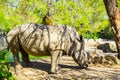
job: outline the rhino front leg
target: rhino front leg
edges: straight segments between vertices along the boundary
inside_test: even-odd
[[[61,51],[51,51],[51,68],[50,73],[54,73],[52,74],[58,73],[58,65],[60,57],[62,53]]]
[[[61,69],[60,65],[59,67],[58,65],[62,56],[63,52],[64,51],[60,51],[57,59],[56,69],[57,71]]]

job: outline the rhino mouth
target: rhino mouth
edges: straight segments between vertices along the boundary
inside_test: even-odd
[[[79,65],[81,69],[87,69],[88,68],[88,64],[82,64],[84,65]]]

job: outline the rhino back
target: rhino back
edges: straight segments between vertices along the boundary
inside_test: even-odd
[[[70,38],[69,40],[70,37],[68,33],[68,29],[67,31],[68,28],[61,25],[55,25],[57,26],[49,27],[50,44],[50,48],[53,50],[57,50],[55,49],[59,50],[63,50],[66,51],[66,50],[70,43]]]
[[[68,28],[66,26],[66,30],[62,25],[49,26],[43,25],[29,24],[25,24],[27,25],[22,25],[20,31],[21,29],[19,36],[20,41],[20,45],[23,47],[26,52],[36,56],[41,55],[39,56],[44,55],[49,55],[49,52],[52,50],[62,50],[67,51],[68,47],[69,45],[70,47],[70,39],[69,39],[70,37],[68,32]]]
[[[20,44],[25,51],[30,54],[35,56],[48,55],[49,55],[47,51],[48,51],[48,42],[49,42],[48,38],[49,40],[48,36],[48,32],[47,28],[43,25],[29,24],[24,24],[26,25],[22,25],[20,30],[19,37]]]

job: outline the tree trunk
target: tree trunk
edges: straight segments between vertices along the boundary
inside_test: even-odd
[[[117,0],[103,0],[104,2],[107,13],[108,14],[111,25],[112,30],[114,39],[117,47],[118,55],[119,60],[120,58],[120,14],[117,4]]]

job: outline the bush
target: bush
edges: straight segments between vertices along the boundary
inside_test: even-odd
[[[5,64],[7,65],[4,64],[5,60],[5,56],[8,51],[7,50],[3,50],[1,51],[0,52],[0,80],[6,80],[4,79],[9,80],[15,80],[15,78],[10,71],[10,64]]]
[[[66,0],[65,2],[61,0],[56,0],[58,1],[52,0],[51,0],[51,4],[49,10],[52,15],[54,23],[55,24],[62,24],[67,25],[74,26],[79,33],[80,34],[84,35],[85,38],[99,38],[99,32],[105,29],[109,24],[109,20],[107,16],[106,10],[105,9],[104,4],[102,0],[96,0],[98,1],[92,0],[79,0],[81,1],[75,0]],[[47,12],[48,10],[48,4],[47,0],[43,1],[45,0],[37,1],[39,0],[11,0],[5,1],[7,0],[1,0],[0,9],[0,30],[8,31],[17,25],[21,24],[30,23],[36,23],[40,24],[42,23],[42,19]],[[120,4],[120,1],[117,2]],[[109,36],[105,36],[105,38],[107,37]],[[5,6],[8,5],[10,6]],[[88,34],[89,33],[91,34]]]
[[[0,53],[0,60],[5,60],[5,57],[7,50],[1,50]]]
[[[2,63],[0,63],[0,80],[6,80],[4,79],[11,80],[15,80],[15,78],[10,71],[10,64],[5,65]]]
[[[110,27],[106,27],[105,29],[100,31],[101,32],[96,33],[98,34],[100,38],[109,39],[113,39],[112,31],[111,31]]]

